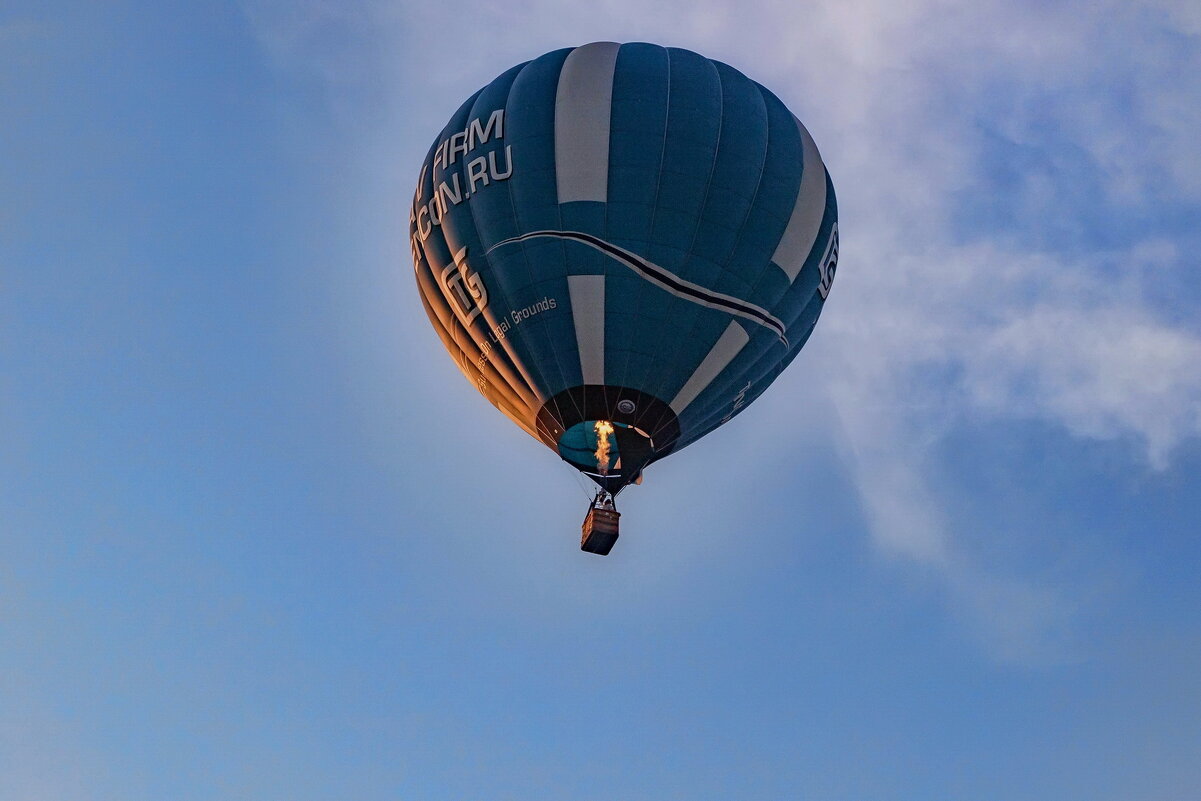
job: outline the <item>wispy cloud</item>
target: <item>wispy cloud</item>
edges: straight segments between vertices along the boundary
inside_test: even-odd
[[[832,75],[813,125],[834,127],[834,138],[825,145],[839,174],[847,243],[839,297],[823,324],[832,346],[853,363],[868,358],[863,369],[910,394],[902,376],[934,362],[962,365],[964,377],[951,401],[1005,415],[1045,417],[1084,437],[1136,436],[1157,468],[1181,440],[1199,434],[1198,331],[1166,315],[1147,299],[1142,288],[1190,267],[1171,237],[1182,233],[1159,218],[1196,200],[1193,173],[1201,162],[1184,151],[1198,126],[1167,108],[1199,109],[1201,85],[1179,78],[1201,65],[1196,49],[1184,47],[1185,29],[1171,29],[1172,14],[1115,6],[1082,15],[1077,8],[1052,11],[986,5],[968,15],[934,2],[876,15],[840,6],[820,16],[837,38],[831,49],[849,54]],[[1119,246],[1055,240],[1044,227],[1048,218],[1076,226],[1117,217],[1135,217],[1142,223],[1125,233]],[[996,165],[987,150],[993,136],[1044,151],[1045,163]],[[997,193],[996,206],[1018,207],[1001,218],[963,222],[962,205]],[[798,48],[797,73],[825,70],[829,53]],[[1086,151],[1079,163],[1055,163],[1056,152],[1069,147]],[[1072,197],[1082,183],[1097,184],[1098,196]],[[1001,168],[1019,173],[1016,181],[994,175]],[[1085,231],[1107,241],[1113,232]]]
[[[1153,288],[1198,266],[1181,239],[1195,236],[1178,218],[1201,203],[1201,160],[1194,155],[1201,105],[1200,17],[1193,3],[1075,5],[910,3],[755,3],[733,16],[727,3],[646,4],[605,0],[595,4],[513,3],[489,12],[464,5],[310,4],[301,8],[256,3],[252,16],[271,50],[299,64],[325,61],[335,80],[377,81],[380,96],[405,94],[416,69],[426,90],[465,95],[501,69],[545,49],[600,39],[645,39],[692,48],[731,63],[772,88],[805,119],[823,151],[839,191],[844,247],[837,285],[806,360],[836,407],[873,539],[883,552],[929,572],[1012,659],[1050,653],[1081,601],[1071,588],[1041,585],[1034,578],[1001,575],[973,553],[940,488],[926,478],[943,437],[964,421],[1043,421],[1076,437],[1130,443],[1143,464],[1162,471],[1180,444],[1201,434],[1201,335],[1193,322],[1166,308]],[[373,42],[353,58],[343,44],[322,52],[319,31],[348,24]],[[414,164],[388,164],[389,173],[408,176]]]
[[[1185,55],[1195,63],[1197,50],[1184,48],[1169,16],[1117,6],[1088,12],[985,6],[969,14],[935,2],[877,16],[859,9],[829,8],[823,16],[847,57],[844,73],[828,74],[835,89],[814,125],[832,121],[837,135],[830,144],[846,232],[839,291],[821,325],[821,370],[842,417],[874,539],[887,551],[940,570],[959,607],[995,634],[1006,657],[1047,656],[1081,600],[1073,591],[991,571],[972,552],[924,469],[943,435],[961,421],[1038,419],[1061,427],[1076,437],[1134,442],[1152,468],[1164,469],[1178,444],[1201,433],[1201,339],[1196,328],[1160,309],[1143,288],[1190,267],[1173,237],[1183,233],[1158,219],[1195,201],[1195,160],[1184,153],[1190,114],[1165,114],[1163,108],[1199,107],[1201,86],[1178,78]],[[993,144],[999,138],[1034,155],[1027,163],[1005,163]],[[794,52],[798,72],[827,69],[821,54]],[[965,214],[965,205],[997,214]]]

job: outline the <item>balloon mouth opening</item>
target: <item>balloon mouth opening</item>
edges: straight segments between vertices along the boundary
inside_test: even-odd
[[[584,420],[572,426],[562,433],[557,444],[557,451],[562,459],[590,477],[620,480],[623,476],[622,441],[627,451],[638,451],[636,437],[645,440],[645,446],[653,452],[654,442],[646,432],[630,424],[605,420]],[[643,465],[635,466],[635,472]]]
[[[536,428],[539,438],[564,460],[610,493],[638,480],[643,468],[672,451],[680,436],[679,423],[673,410],[665,403],[647,393],[625,387],[605,385],[580,385],[561,392],[546,402],[537,415]]]

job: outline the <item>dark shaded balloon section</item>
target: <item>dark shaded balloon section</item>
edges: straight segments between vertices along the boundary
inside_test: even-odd
[[[685,50],[646,44],[598,43],[552,52],[506,71],[464,103],[436,139],[421,169],[409,222],[418,287],[430,321],[468,380],[505,415],[612,493],[638,478],[643,468],[725,423],[756,399],[797,354],[814,328],[833,279],[838,259],[837,211],[833,186],[809,132],[773,94],[732,68]]]

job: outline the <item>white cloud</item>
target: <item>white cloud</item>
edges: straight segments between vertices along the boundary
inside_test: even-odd
[[[1101,176],[1102,195],[1083,199],[1110,214],[1116,209],[1149,216],[1148,203],[1190,203],[1201,161],[1186,153],[1198,127],[1187,122],[1201,104],[1201,85],[1171,78],[1182,62],[1197,63],[1201,48],[1181,52],[1175,33],[1121,5],[1092,11],[973,7],[972,14],[933,2],[878,16],[843,6],[830,7],[826,31],[851,58],[847,74],[825,71],[831,95],[813,126],[833,125],[835,136],[820,140],[840,191],[844,245],[838,285],[818,335],[831,394],[842,414],[874,540],[889,552],[939,569],[969,614],[995,632],[1006,656],[1049,652],[1076,606],[1068,591],[990,573],[970,552],[922,469],[943,431],[962,419],[1038,419],[1061,426],[1076,437],[1135,441],[1152,467],[1166,469],[1172,449],[1201,433],[1201,341],[1196,330],[1171,320],[1144,298],[1143,283],[1190,266],[1163,233],[1151,233],[1118,251],[1033,245],[1039,239],[1018,228],[956,227],[956,212],[965,197],[996,190],[986,177],[984,130],[1053,158],[1055,146],[1081,149]],[[1020,209],[1019,222],[1092,212],[1064,201],[1078,175],[1060,167],[1023,177],[1004,201]],[[825,56],[796,46],[797,72],[820,69]]]
[[[1026,414],[1059,421],[1077,436],[1111,440],[1131,433],[1145,443],[1148,458],[1155,467],[1166,468],[1172,448],[1184,438],[1201,432],[1201,343],[1195,338],[1158,322],[1141,309],[1129,310],[1119,302],[1098,309],[1064,308],[1042,305],[1026,310],[1007,325],[986,332],[980,347],[979,360],[969,364],[968,385],[972,402],[995,414]]]
[[[645,39],[692,48],[731,63],[772,88],[808,122],[839,188],[844,244],[837,286],[812,347],[840,415],[874,540],[883,551],[935,570],[963,609],[1002,640],[1007,655],[1038,652],[1077,606],[1064,591],[990,573],[957,533],[940,491],[924,478],[933,447],[956,421],[1038,419],[1079,437],[1135,442],[1152,468],[1165,469],[1176,446],[1201,433],[1201,340],[1196,329],[1167,317],[1140,289],[1157,276],[1197,266],[1168,232],[1152,230],[1117,245],[1089,246],[1088,226],[1124,218],[1155,218],[1154,210],[1201,201],[1201,160],[1194,155],[1201,111],[1199,20],[1194,3],[1015,6],[1010,3],[757,3],[733,13],[726,3],[536,2],[481,8],[468,4],[312,4],[299,24],[277,6],[258,6],[253,16],[274,52],[299,48],[305,62],[316,56],[302,45],[333,14],[371,36],[370,69],[348,69],[344,45],[335,52],[336,74],[386,81],[381,93],[412,96],[412,85],[464,97],[501,69],[546,49],[600,39]],[[963,222],[959,212],[993,193],[1014,223]],[[1032,155],[1042,168],[996,162],[995,141]],[[1040,227],[1059,222],[1077,236],[1060,248]],[[989,169],[1017,171],[1017,179],[999,185]],[[388,169],[408,176],[413,164]]]

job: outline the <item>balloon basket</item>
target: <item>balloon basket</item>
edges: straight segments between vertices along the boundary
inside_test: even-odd
[[[618,538],[620,512],[610,509],[591,507],[582,525],[581,550],[587,552],[602,555],[608,555]]]

